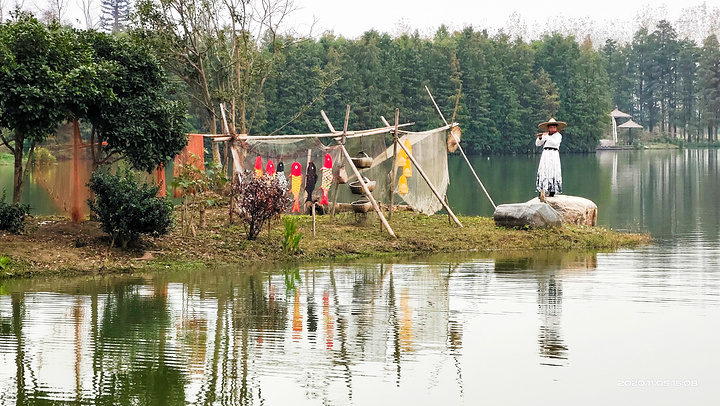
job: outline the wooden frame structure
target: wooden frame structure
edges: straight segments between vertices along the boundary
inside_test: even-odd
[[[221,106],[224,134],[198,134],[204,137],[211,138],[213,142],[231,141],[230,150],[234,161],[233,172],[233,178],[239,169],[238,162],[241,156],[235,141],[241,141],[256,140],[260,141],[320,138],[332,138],[337,144],[341,152],[339,164],[341,166],[348,164],[359,182],[366,198],[370,201],[382,224],[389,234],[397,238],[384,215],[378,203],[369,190],[367,185],[346,148],[345,143],[347,139],[389,133],[393,133],[393,163],[392,184],[390,194],[390,211],[387,217],[391,217],[393,207],[394,187],[397,172],[398,146],[406,153],[410,161],[418,171],[423,179],[451,218],[460,227],[464,227],[448,204],[445,196],[441,196],[418,162],[400,141],[399,136],[402,127],[413,125],[414,123],[399,124],[399,108],[395,112],[395,122],[392,126],[382,117],[385,126],[363,131],[347,131],[350,107],[346,105],[346,112],[343,130],[337,131],[323,110],[321,114],[330,131],[329,133],[289,135],[259,136],[252,136],[245,134],[230,134],[229,128],[225,122],[224,106]],[[330,216],[334,216],[339,184],[335,178],[334,198]],[[449,125],[446,121],[446,125],[437,130],[450,129],[458,124]]]

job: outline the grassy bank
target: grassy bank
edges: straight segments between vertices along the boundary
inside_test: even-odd
[[[14,161],[14,158],[12,154],[4,150],[0,150],[0,165],[13,165]]]
[[[0,278],[46,274],[75,274],[148,271],[182,267],[195,268],[224,264],[275,263],[317,261],[327,261],[412,254],[448,253],[467,251],[528,250],[550,249],[569,250],[610,250],[647,244],[650,240],[649,235],[621,233],[598,227],[565,226],[557,229],[525,230],[496,228],[492,219],[479,217],[459,217],[465,228],[459,228],[448,223],[448,217],[443,215],[428,216],[407,212],[395,212],[389,222],[399,238],[390,237],[373,213],[362,223],[353,213],[341,213],[333,220],[326,216],[317,216],[315,237],[312,232],[312,220],[310,216],[297,216],[299,231],[304,234],[299,245],[300,252],[290,254],[283,252],[281,242],[284,229],[281,222],[274,222],[269,233],[265,230],[256,241],[247,241],[241,224],[229,224],[226,211],[222,209],[208,212],[208,227],[197,231],[196,235],[181,235],[178,228],[169,235],[157,238],[144,238],[142,246],[126,251],[109,247],[108,240],[95,221],[87,221],[77,224],[63,217],[37,217],[28,219],[25,235],[0,234],[0,256],[8,256],[11,262],[0,269]]]

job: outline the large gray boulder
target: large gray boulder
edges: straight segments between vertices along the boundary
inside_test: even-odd
[[[593,201],[581,197],[565,195],[557,195],[552,197],[545,197],[545,202],[553,208],[561,217],[563,224],[569,224],[595,226],[597,222],[597,206]],[[527,204],[537,204],[542,202],[537,197],[527,202]]]
[[[548,205],[544,203],[539,202],[537,203],[528,203],[508,204],[498,205],[494,213],[493,217],[497,226],[512,227],[523,227],[527,226],[533,228],[560,227],[562,223],[560,215]]]

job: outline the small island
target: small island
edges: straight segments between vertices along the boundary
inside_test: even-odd
[[[354,213],[338,213],[333,219],[326,215],[316,217],[314,237],[312,216],[307,215],[291,216],[297,220],[298,232],[302,234],[298,252],[290,253],[283,250],[282,243],[284,229],[282,219],[276,220],[254,240],[248,240],[242,223],[229,224],[226,207],[208,209],[205,227],[190,235],[182,235],[179,228],[161,237],[144,237],[138,245],[125,250],[116,247],[110,248],[109,237],[103,233],[98,222],[89,220],[76,223],[65,217],[55,216],[30,217],[26,221],[25,233],[18,235],[1,232],[0,253],[10,258],[12,262],[0,271],[0,278],[39,276],[163,271],[168,269],[199,268],[230,264],[241,266],[293,262],[338,261],[372,257],[376,258],[475,251],[524,250],[581,250],[606,251],[641,246],[650,242],[650,235],[619,232],[601,227],[570,225],[538,229],[497,227],[492,218],[458,216],[464,227],[460,228],[450,223],[447,215],[426,215],[409,211],[395,211],[389,221],[398,238],[393,238],[382,229],[380,222],[374,215],[359,224]]]

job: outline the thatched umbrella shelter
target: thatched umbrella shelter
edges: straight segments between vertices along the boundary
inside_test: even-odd
[[[633,142],[632,134],[632,130],[633,128],[637,128],[642,129],[643,127],[639,124],[635,122],[631,119],[628,120],[628,121],[618,126],[618,128],[627,128],[629,132],[629,143],[632,144]]]
[[[631,119],[631,115],[630,115],[619,110],[616,105],[614,110],[610,113],[613,133],[613,140],[614,144],[617,144],[617,119]]]

